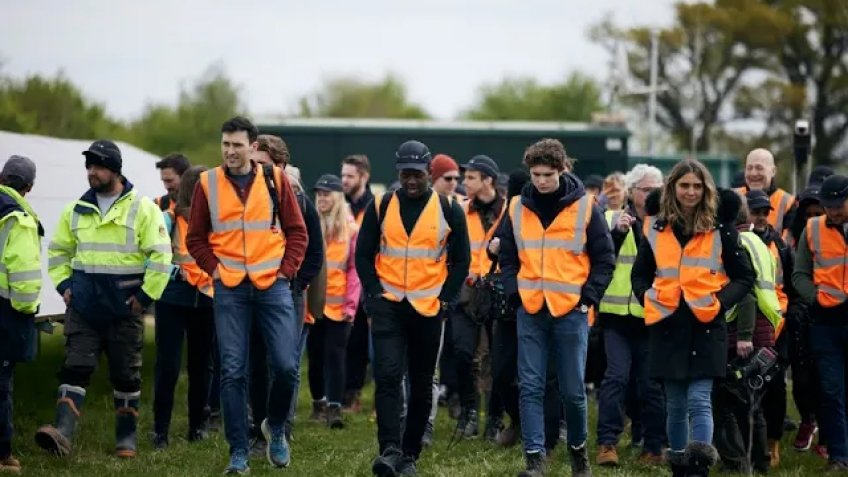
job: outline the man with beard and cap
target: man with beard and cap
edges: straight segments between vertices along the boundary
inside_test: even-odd
[[[41,239],[43,229],[34,210],[24,198],[32,189],[36,176],[36,166],[29,158],[14,155],[7,160],[0,174],[0,263],[2,267],[0,274],[0,472],[21,473],[21,464],[12,454],[13,420],[13,381],[16,364],[34,359],[36,347],[36,330],[34,319],[40,304],[39,298],[42,285],[41,260]]]
[[[118,146],[109,140],[97,140],[84,153],[90,189],[64,209],[48,249],[48,269],[50,277],[68,307],[64,325],[66,338],[64,363],[58,374],[60,383],[54,425],[41,426],[34,437],[40,447],[58,456],[67,456],[72,449],[73,435],[91,377],[103,352],[107,355],[116,411],[116,457],[131,458],[136,456],[136,432],[139,409],[144,321],[142,315],[152,302],[160,298],[169,280],[171,270],[172,250],[162,213],[152,200],[140,195],[129,180],[121,175],[122,159]]]
[[[544,432],[543,400],[549,356],[553,358],[567,423],[567,445],[573,476],[591,477],[587,441],[587,399],[584,381],[589,332],[590,309],[597,306],[612,277],[615,258],[610,232],[602,212],[576,176],[566,171],[566,156],[564,146],[556,139],[544,139],[526,148],[524,162],[530,171],[532,185],[510,201],[500,233],[500,261],[506,294],[517,306],[519,396],[526,467],[518,476],[533,477],[544,475],[546,463]]]
[[[845,319],[848,312],[848,288],[844,278],[848,270],[845,260],[848,250],[846,238],[848,227],[848,177],[841,175],[832,175],[823,181],[820,191],[820,201],[826,216],[811,218],[799,238],[792,280],[801,301],[811,306],[810,345],[813,351],[821,385],[821,413],[818,417],[827,443],[829,458],[828,471],[848,472],[848,422],[846,418],[846,363],[848,359],[848,326]]]
[[[365,304],[372,321],[374,353],[375,398],[380,455],[373,461],[372,472],[381,477],[416,475],[416,463],[422,447],[422,438],[431,408],[433,374],[441,341],[442,325],[449,303],[455,298],[469,271],[469,245],[464,213],[458,203],[452,202],[429,187],[430,150],[419,141],[408,141],[400,145],[396,153],[396,162],[401,188],[384,196],[366,209],[356,247],[356,268],[366,295]],[[401,384],[405,369],[409,380],[408,410],[403,431],[400,421],[403,404]]]
[[[343,400],[343,411],[357,413],[361,411],[360,395],[365,383],[369,356],[369,345],[370,335],[368,319],[364,306],[360,303],[355,316],[353,326],[348,340],[346,362],[346,388]],[[368,157],[362,154],[355,154],[346,157],[342,162],[340,175],[342,182],[343,192],[358,226],[361,226],[366,209],[372,202],[374,197],[369,184],[371,167]],[[325,402],[320,401],[313,404],[313,415],[317,418],[322,416],[326,406]],[[364,301],[364,293],[359,301]]]

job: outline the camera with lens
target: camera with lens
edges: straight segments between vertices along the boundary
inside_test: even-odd
[[[739,386],[744,386],[751,390],[755,391],[760,389],[767,383],[771,382],[777,374],[779,370],[778,355],[776,351],[769,347],[764,347],[757,350],[747,358],[736,358],[728,363],[727,383],[732,385]]]

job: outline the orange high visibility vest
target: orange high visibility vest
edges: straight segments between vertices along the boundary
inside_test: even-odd
[[[545,305],[553,317],[561,317],[572,311],[580,300],[582,287],[588,278],[590,270],[590,261],[585,249],[586,239],[586,229],[590,220],[593,200],[589,195],[585,195],[563,209],[546,230],[537,215],[522,204],[520,196],[513,197],[510,203],[510,212],[520,264],[517,277],[519,294],[525,310],[531,314],[538,313]]]
[[[506,209],[506,201],[499,213],[498,217],[493,223],[488,230],[484,230],[482,222],[478,212],[470,209],[470,200],[463,204],[463,208],[466,214],[466,220],[470,242],[470,249],[471,259],[469,271],[469,278],[473,280],[481,277],[487,274],[491,268],[492,262],[488,255],[487,246],[494,234],[497,226]]]
[[[848,249],[841,227],[829,227],[826,223],[826,217],[820,216],[808,220],[806,227],[807,242],[813,257],[813,281],[816,286],[818,303],[823,307],[835,307],[845,302],[848,295],[848,277],[846,277],[846,266],[848,266]]]
[[[656,274],[652,288],[645,293],[645,321],[647,325],[652,325],[668,317],[677,309],[680,302],[681,294],[698,321],[705,323],[711,322],[718,314],[721,306],[715,294],[729,282],[721,260],[722,246],[719,230],[695,234],[682,249],[670,226],[657,226],[657,217],[647,217],[644,223],[644,232],[653,252],[656,264]]]
[[[327,242],[325,252],[327,264],[327,273],[326,300],[324,310],[324,315],[328,318],[334,321],[343,321],[344,317],[344,303],[347,287],[347,266],[350,255],[350,237],[346,240],[335,240]]]
[[[389,201],[381,227],[381,240],[380,249],[376,257],[376,270],[384,292],[383,297],[391,301],[399,302],[406,298],[419,314],[429,317],[437,316],[440,310],[439,294],[447,277],[446,248],[448,236],[451,230],[444,216],[439,195],[434,190],[414,226],[411,235],[407,234],[401,218],[399,202],[394,193],[388,196]],[[375,199],[375,205],[379,214],[379,201]]]
[[[223,284],[229,287],[235,287],[248,277],[255,287],[262,290],[269,288],[277,279],[277,275],[285,249],[285,236],[279,227],[272,228],[273,205],[265,180],[262,167],[254,167],[255,173],[253,184],[244,202],[240,198],[235,187],[227,177],[223,167],[217,167],[201,174],[200,183],[206,196],[209,207],[212,229],[209,235],[209,242],[216,256],[219,260],[218,271]],[[282,183],[281,169],[274,167],[275,180],[278,185]]]
[[[770,205],[773,209],[769,212],[768,221],[779,235],[785,238],[784,231],[784,220],[786,215],[795,203],[795,197],[782,189],[778,188],[769,196]],[[736,188],[737,192],[742,195],[743,200],[748,191],[747,187]]]
[[[159,197],[154,198],[154,202],[161,210],[162,206],[162,201],[168,198],[168,204],[167,211],[173,212],[175,208],[176,202],[175,200],[171,200],[168,195],[164,195]]]
[[[185,281],[195,287],[202,293],[213,298],[213,279],[197,265],[194,259],[189,253],[186,246],[185,241],[188,229],[188,221],[182,216],[175,217],[174,235],[172,242],[173,256],[172,263],[180,268],[181,274]]]
[[[775,290],[780,304],[781,312],[785,314],[788,308],[788,297],[784,289],[784,271],[781,258],[776,245],[775,242],[771,242],[768,247],[772,255],[776,261],[776,265]]]

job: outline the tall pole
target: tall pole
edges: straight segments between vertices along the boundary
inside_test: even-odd
[[[658,59],[659,35],[657,29],[651,29],[651,57],[650,78],[649,101],[649,126],[648,149],[649,155],[653,157],[655,150],[656,119],[657,109],[658,68]]]

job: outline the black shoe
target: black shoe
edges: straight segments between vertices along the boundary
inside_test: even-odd
[[[484,437],[486,441],[493,443],[497,442],[497,437],[501,430],[503,430],[503,424],[501,418],[489,417],[487,420],[484,433]]]
[[[684,452],[675,452],[670,450],[666,452],[666,461],[668,462],[672,472],[672,477],[686,477],[688,470],[687,461]]]
[[[388,447],[372,462],[372,474],[378,477],[398,477],[398,470],[402,464],[403,455],[396,447]]]
[[[540,477],[545,475],[546,469],[546,465],[545,454],[542,452],[538,452],[534,453],[526,453],[525,455],[526,469],[518,473],[518,477]]]
[[[326,407],[326,422],[328,427],[332,429],[343,429],[345,425],[342,415],[341,406],[337,404],[333,404]]]
[[[205,440],[209,437],[208,433],[205,429],[199,428],[194,429],[190,429],[188,432],[187,437],[188,442],[196,442]]]
[[[431,446],[433,442],[434,424],[429,419],[425,425],[425,430],[422,436],[422,446],[425,447]]]
[[[592,474],[589,462],[588,451],[586,443],[585,441],[580,447],[576,448],[567,445],[568,449],[573,477],[591,477]]]
[[[402,457],[400,465],[397,469],[397,475],[402,476],[417,476],[417,471],[416,462],[414,458],[406,455]]]
[[[153,448],[156,450],[163,450],[169,447],[169,442],[168,435],[164,433],[153,433],[151,439]]]
[[[687,477],[708,477],[710,468],[717,462],[719,456],[717,450],[709,443],[694,441],[688,444],[685,453],[686,461],[688,466]]]

